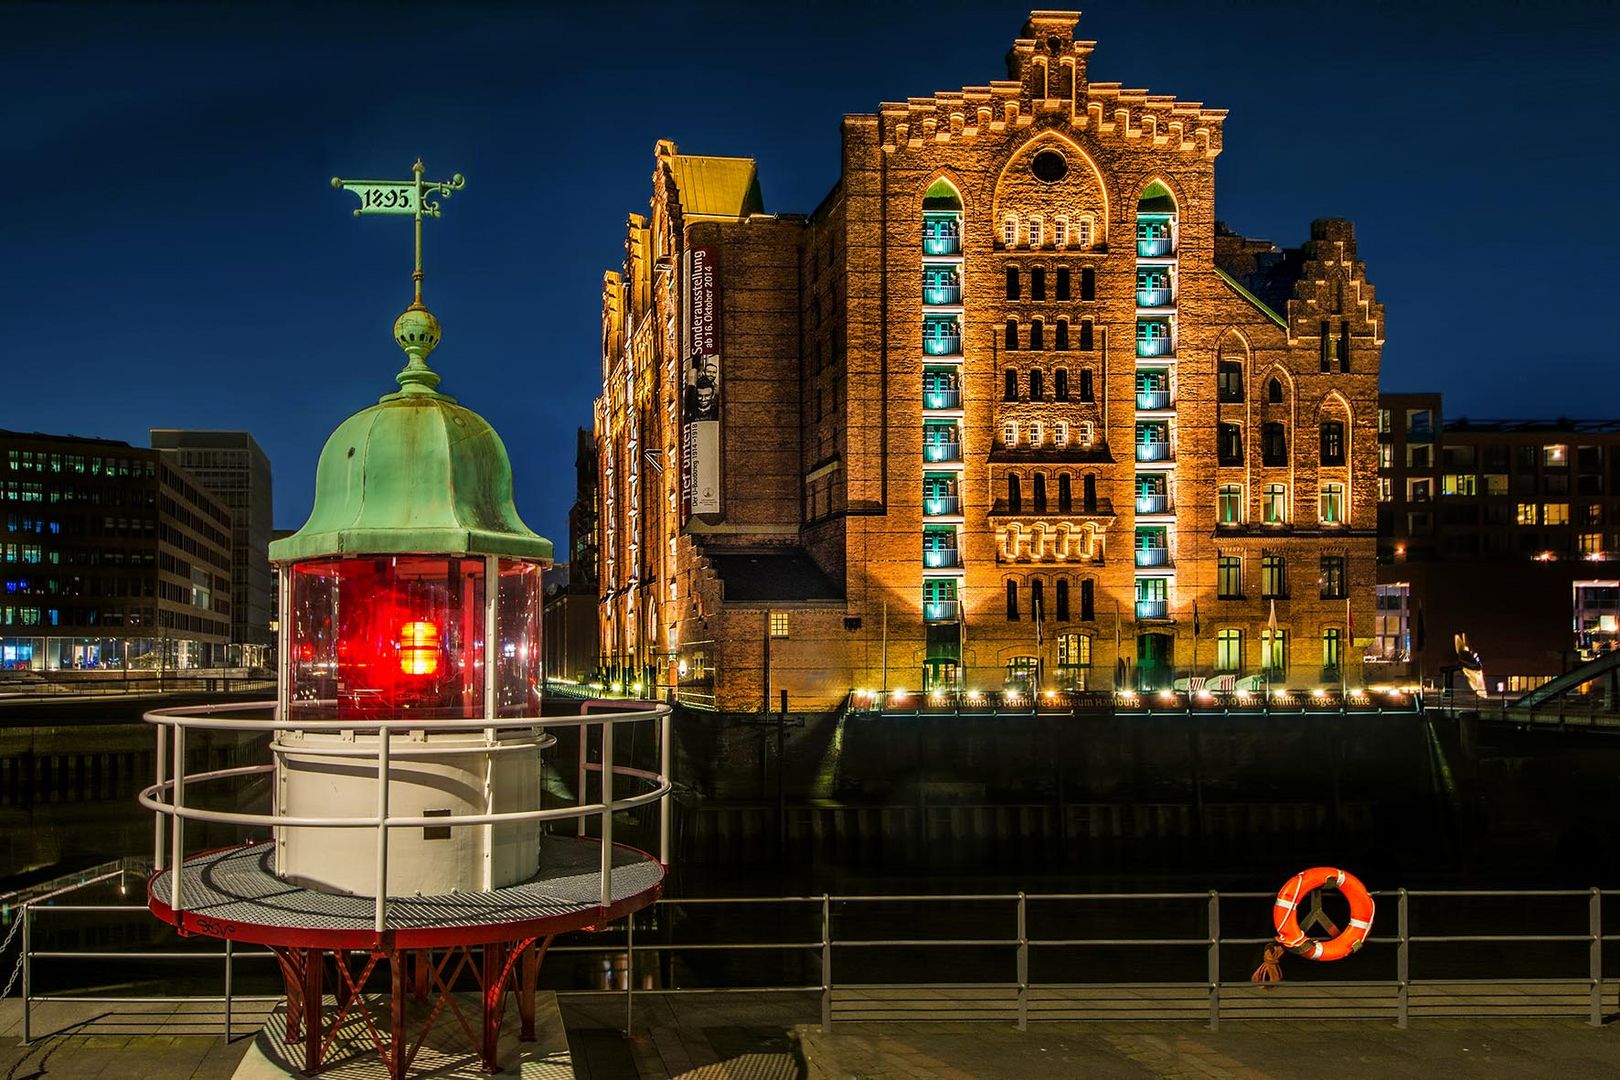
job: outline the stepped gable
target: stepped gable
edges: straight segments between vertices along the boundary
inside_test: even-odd
[[[1212,159],[1220,153],[1225,111],[1111,82],[1090,82],[1087,77],[1088,60],[1097,43],[1073,37],[1080,13],[1072,11],[1033,11],[1007,57],[1008,79],[880,105],[884,152],[896,152],[1040,125],[1089,133],[1102,144],[1127,149],[1178,150]]]

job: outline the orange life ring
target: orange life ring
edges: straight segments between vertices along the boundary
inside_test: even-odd
[[[1317,867],[1299,873],[1278,892],[1273,913],[1277,942],[1298,956],[1325,962],[1344,959],[1358,950],[1369,936],[1376,907],[1367,889],[1355,876],[1337,868]],[[1349,900],[1351,915],[1348,926],[1336,936],[1326,941],[1310,938],[1300,928],[1297,911],[1298,902],[1308,894],[1325,886],[1335,887]]]

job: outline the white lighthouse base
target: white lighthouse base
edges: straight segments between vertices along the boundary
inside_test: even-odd
[[[519,1042],[517,1012],[509,994],[499,1048],[501,1075],[529,1080],[573,1080],[575,1073],[555,993],[539,992],[535,996],[535,1041]],[[488,1080],[477,1054],[470,1052],[456,1018],[447,1009],[438,1018],[410,1068],[409,1076],[444,1080]],[[303,1046],[286,1044],[286,1007],[284,1003],[273,1012],[233,1074],[234,1080],[285,1080],[289,1077],[302,1077]],[[325,1080],[384,1080],[387,1074],[369,1037],[364,1020],[355,1008],[324,1057],[320,1075]],[[386,996],[369,994],[365,996],[374,1020],[385,1028],[389,1003]],[[482,1009],[478,993],[455,995],[463,1014],[476,1020]],[[326,1006],[335,1013],[335,1004],[329,995]]]

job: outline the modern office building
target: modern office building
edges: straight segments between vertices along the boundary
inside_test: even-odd
[[[1393,671],[1434,679],[1457,662],[1455,636],[1462,633],[1483,662],[1489,691],[1522,692],[1620,643],[1620,451],[1620,421],[1446,419],[1437,393],[1381,394],[1379,417],[1379,606],[1373,655]]]
[[[596,406],[602,666],[610,677],[675,688],[681,699],[732,711],[774,707],[785,689],[794,707],[828,707],[855,689],[1151,689],[1220,673],[1300,686],[1356,681],[1373,622],[1377,388],[1384,319],[1346,221],[1316,221],[1297,250],[1235,236],[1215,220],[1214,167],[1225,111],[1088,79],[1093,42],[1075,39],[1076,12],[1034,12],[1008,55],[1007,78],[892,104],[842,121],[842,177],[811,214],[767,213],[752,159],[685,155],[667,141],[656,146],[650,213],[629,217],[624,265],[603,282],[603,393]]]
[[[267,667],[274,642],[270,628],[275,612],[275,577],[268,560],[273,508],[271,468],[267,457],[249,432],[153,429],[150,434],[153,447],[171,451],[184,469],[230,509],[234,523],[232,538],[233,571],[232,590],[231,664],[244,667]]]
[[[0,601],[0,668],[58,670],[127,669],[142,672],[218,666],[226,662],[231,633],[232,517],[227,506],[186,473],[168,453],[109,440],[0,431],[0,507],[6,533],[0,540],[5,592]]]

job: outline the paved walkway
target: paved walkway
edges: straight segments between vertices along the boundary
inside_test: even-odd
[[[1620,1076],[1620,1022],[1596,1030],[1577,1020],[1425,1020],[1402,1032],[1380,1021],[1234,1022],[1213,1033],[1194,1023],[1041,1023],[1024,1032],[992,1023],[839,1024],[830,1035],[805,1022],[816,1006],[782,995],[720,994],[637,1000],[634,1037],[623,1038],[623,1001],[611,998],[567,998],[562,1008],[576,1075],[584,1080],[914,1080],[1038,1080],[1073,1077],[1091,1080],[1318,1080],[1326,1073],[1346,1078],[1568,1080]],[[47,1004],[35,1008],[35,1043],[20,1046],[18,1002],[0,1002],[0,1080],[101,1077],[111,1080],[224,1080],[232,1076],[268,1006],[238,1005],[233,1040],[224,1039],[219,1005],[119,1007]]]

